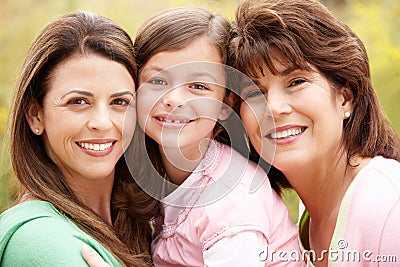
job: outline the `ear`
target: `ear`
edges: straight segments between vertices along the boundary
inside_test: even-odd
[[[353,111],[353,105],[354,95],[352,90],[346,85],[340,89],[339,96],[339,101],[344,113],[344,112],[348,112],[352,113]]]
[[[44,127],[43,113],[42,109],[39,104],[35,102],[31,104],[25,116],[31,129],[33,133],[37,135],[41,135],[43,133]]]
[[[230,92],[227,96],[225,96],[219,116],[219,120],[227,120],[231,114],[233,110],[233,108],[235,101],[235,97],[234,93]]]

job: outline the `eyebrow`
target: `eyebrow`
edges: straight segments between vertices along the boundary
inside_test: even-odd
[[[111,95],[111,97],[117,97],[128,94],[129,95],[133,96],[134,94],[130,91],[125,91],[121,92],[118,92]]]
[[[289,67],[280,72],[279,73],[280,76],[286,76],[297,70],[298,70],[300,69],[294,66],[290,66],[292,67]]]
[[[93,94],[90,92],[84,90],[74,89],[63,95],[61,98],[62,99],[71,94],[75,93],[83,95],[90,97],[93,97]],[[123,92],[118,92],[111,95],[112,99],[113,98],[128,94],[132,96],[133,96],[133,93],[130,91],[121,91]]]
[[[301,70],[295,66],[291,66],[287,68],[279,72],[278,71],[278,76],[287,76],[293,72],[299,70]],[[252,80],[258,87],[260,84],[260,79],[252,79]]]
[[[150,66],[145,68],[140,71],[139,75],[140,75],[148,71],[155,71],[160,72],[164,70],[164,69],[157,65],[150,65]]]
[[[218,82],[216,78],[217,77],[215,77],[211,74],[208,72],[192,72],[194,73],[190,73],[190,76],[194,78],[203,77],[207,77],[211,78],[216,84]]]
[[[84,90],[75,89],[73,90],[72,90],[63,95],[61,98],[62,99],[69,95],[75,93],[80,94],[91,97],[94,95],[92,93]]]
[[[156,71],[157,73],[162,72],[169,73],[168,69],[165,69],[157,65],[152,65],[150,66],[145,68],[141,71],[139,75],[141,75],[149,71]],[[191,72],[193,73],[189,73],[192,80],[193,79],[199,77],[207,77],[211,78],[216,84],[218,82],[216,78],[211,74],[208,72]]]

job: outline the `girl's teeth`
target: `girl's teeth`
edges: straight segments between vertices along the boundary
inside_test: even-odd
[[[285,130],[281,132],[275,132],[270,134],[270,137],[273,139],[285,138],[290,136],[294,136],[299,134],[303,131],[302,130],[301,128],[294,128],[286,130]]]
[[[174,120],[166,119],[159,117],[158,119],[163,122],[168,123],[187,123],[191,121],[189,120]]]

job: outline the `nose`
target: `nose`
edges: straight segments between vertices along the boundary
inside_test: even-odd
[[[98,106],[97,108],[93,108],[92,112],[90,114],[90,118],[88,123],[88,127],[93,130],[106,131],[112,128],[113,127],[112,116],[112,112],[108,107],[104,106]]]
[[[183,108],[185,105],[185,98],[184,93],[183,86],[181,86],[172,89],[164,95],[162,99],[162,103],[167,107],[172,110],[176,108]]]
[[[289,100],[289,96],[280,90],[270,90],[268,91],[267,102],[267,106],[266,110],[267,116],[269,116],[273,118],[278,118],[291,113],[292,111],[292,107]]]

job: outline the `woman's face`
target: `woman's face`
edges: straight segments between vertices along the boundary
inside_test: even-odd
[[[100,179],[113,176],[116,163],[123,153],[124,149],[132,138],[136,121],[135,107],[127,108],[135,104],[135,85],[133,79],[127,70],[122,64],[94,54],[86,55],[76,55],[64,61],[51,73],[49,88],[36,119],[30,122],[43,128],[43,139],[46,151],[49,156],[60,169],[67,179]],[[123,129],[125,119],[127,123]]]
[[[323,76],[316,71],[309,71],[288,68],[279,64],[278,70],[280,74],[276,76],[264,68],[264,76],[253,80],[256,85],[244,85],[241,92],[241,96],[244,100],[241,106],[240,113],[251,142],[263,159],[272,164],[284,173],[288,170],[295,170],[298,166],[316,163],[321,160],[328,159],[339,152],[341,147],[344,113],[349,110],[349,101],[345,101],[343,94],[334,92],[329,83]]]
[[[208,41],[207,37],[199,37],[184,48],[179,50],[160,52],[151,57],[142,68],[139,75],[138,108],[138,122],[145,133],[159,144],[161,149],[180,149],[186,157],[198,157],[197,153],[201,142],[212,137],[214,127],[220,115],[225,94],[225,70],[219,53],[215,46]]]

